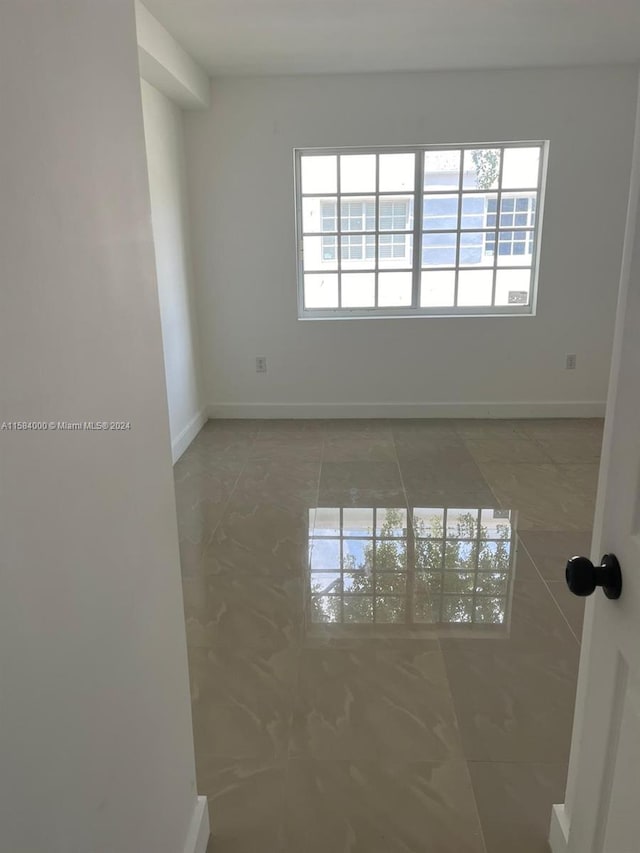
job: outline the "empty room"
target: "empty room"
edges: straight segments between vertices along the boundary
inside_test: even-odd
[[[1,184],[0,410],[0,853],[637,853],[640,848],[640,334],[640,6],[635,2],[416,0],[325,0],[2,0],[0,7]]]

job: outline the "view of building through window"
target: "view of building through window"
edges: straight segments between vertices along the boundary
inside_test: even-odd
[[[297,151],[297,165],[300,301],[303,316],[364,314],[495,313],[531,313],[538,238],[544,143],[512,143],[488,147],[433,149],[351,151]]]

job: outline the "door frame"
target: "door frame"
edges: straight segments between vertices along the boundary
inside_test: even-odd
[[[590,558],[599,565],[602,550],[603,518],[609,471],[609,461],[613,438],[613,422],[608,416],[613,410],[617,393],[622,349],[622,332],[631,278],[631,271],[636,242],[640,237],[637,233],[640,208],[640,79],[639,75],[627,214],[622,254],[614,338],[607,400],[600,470],[599,474]],[[575,800],[577,775],[580,767],[581,747],[583,740],[584,708],[587,691],[589,664],[593,635],[593,624],[596,603],[599,599],[592,595],[586,603],[568,774],[564,803],[552,805],[549,841],[552,853],[567,853],[571,827],[571,812]]]

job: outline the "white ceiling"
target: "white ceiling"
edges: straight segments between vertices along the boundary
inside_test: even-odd
[[[211,75],[240,74],[280,74],[517,67],[591,64],[636,61],[640,59],[640,0],[144,0],[146,6]]]

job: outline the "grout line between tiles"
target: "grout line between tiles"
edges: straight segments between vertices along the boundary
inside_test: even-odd
[[[488,849],[475,791],[466,757],[458,712],[454,695],[451,686],[445,653],[442,648],[440,635],[436,627],[435,638],[444,673],[444,680],[450,703],[459,740],[473,806],[480,834],[480,839],[484,853],[488,853]],[[395,435],[392,428],[391,434],[399,475],[408,515],[407,523],[413,525],[413,520],[411,513],[412,508],[410,505],[398,456]]]
[[[513,764],[520,765],[525,765],[557,767],[566,767],[569,761],[561,761],[563,760],[553,761],[538,760],[508,759],[504,758],[496,759],[482,758],[480,759],[465,759],[467,764],[502,764],[509,765]]]
[[[547,591],[577,643],[580,648],[581,643],[580,640],[575,633],[572,626],[569,621],[552,592],[547,581],[540,572],[536,563],[522,538],[518,535],[519,546],[525,551],[535,569],[538,576],[544,585]]]
[[[408,493],[405,484],[397,450],[395,434],[391,426],[391,438],[393,446],[396,464],[398,469],[402,492],[404,496],[405,504],[407,512],[407,525],[413,526],[412,506],[410,505]],[[436,630],[435,637],[438,651],[442,654],[439,632]],[[453,703],[453,699],[447,676],[447,684]],[[456,725],[458,725],[457,715],[456,717]],[[415,566],[414,571],[415,574]],[[455,707],[454,712],[455,715]]]
[[[260,431],[260,425],[252,437],[251,445],[243,461],[227,497],[222,503],[222,509],[218,520],[213,527],[209,535],[203,543],[203,551],[209,548],[213,541],[215,534],[223,519],[232,497],[235,492],[241,477],[248,463],[251,450],[255,444],[256,438]],[[190,510],[194,510],[207,499],[202,497],[190,507]],[[191,474],[184,479],[188,479],[193,475]],[[196,435],[194,442],[198,439]]]
[[[224,506],[219,518],[213,529],[210,537],[205,548],[208,548],[212,542],[216,532],[222,521],[228,508],[232,498],[236,490],[241,477],[245,470],[248,463],[250,453],[254,446],[256,439],[260,432],[261,426],[259,426],[255,434],[253,435],[251,445],[248,452],[245,457],[235,481],[224,504]]]
[[[465,448],[475,461],[476,465],[483,464],[511,464],[515,465],[522,464],[556,464],[545,448],[541,446],[535,438],[529,436],[525,433],[516,433],[513,440],[532,443],[544,455],[545,459],[543,462],[519,461],[505,462],[499,459],[489,459],[481,460],[477,459],[467,442],[480,441],[483,439],[472,439],[463,435],[456,430],[456,433],[460,438]]]
[[[489,853],[484,828],[479,809],[472,777],[469,766],[471,762],[465,758],[464,762],[472,797],[475,812],[480,832],[480,836],[484,852],[485,853]]]
[[[302,611],[301,631],[297,651],[297,664],[294,684],[295,684],[287,744],[284,757],[285,771],[285,799],[290,772],[290,766],[292,758],[294,726],[298,699],[301,689],[301,675],[302,653],[304,642],[307,613],[306,579],[310,574],[311,567],[310,562],[309,544],[311,539],[311,531],[308,526],[307,544],[305,555],[305,564],[303,568],[303,576],[301,586],[303,598],[301,603]],[[324,456],[327,437],[326,424],[322,434],[322,445],[314,501],[314,527],[319,498],[321,477],[324,463]],[[285,829],[286,801],[285,803],[282,828],[283,844],[285,844]],[[307,525],[311,524],[307,513]]]

